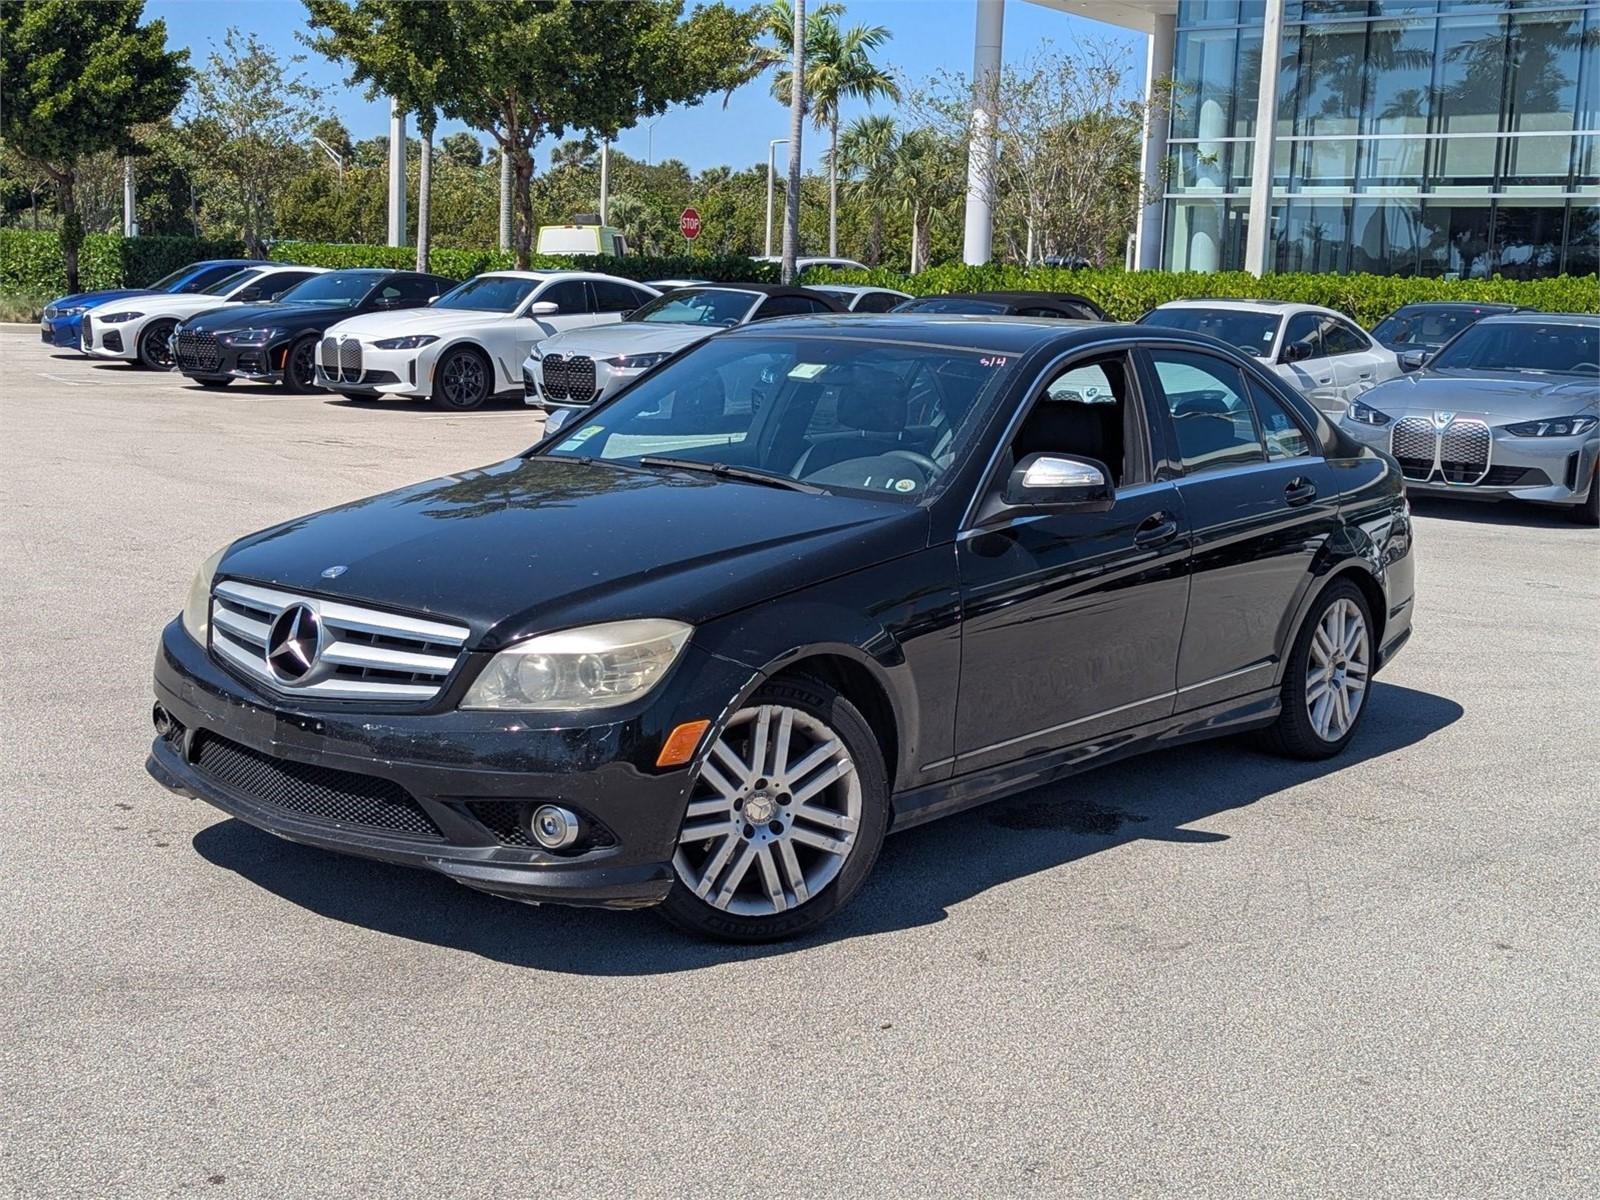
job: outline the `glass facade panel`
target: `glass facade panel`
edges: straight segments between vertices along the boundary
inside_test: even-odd
[[[1600,0],[1287,0],[1281,53],[1269,253],[1277,269],[1484,277],[1495,272],[1521,277],[1595,271],[1600,220]],[[1177,95],[1171,126],[1173,171],[1164,233],[1169,265],[1193,270],[1241,268],[1251,180],[1264,5],[1260,0],[1217,3],[1185,0],[1179,5],[1176,51]]]

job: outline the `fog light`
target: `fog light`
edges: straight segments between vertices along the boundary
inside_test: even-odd
[[[569,847],[576,841],[580,828],[579,819],[575,814],[561,807],[544,804],[534,811],[530,823],[531,831],[536,841],[544,848],[551,850],[560,850]]]
[[[165,737],[171,732],[173,725],[171,717],[161,705],[158,703],[153,706],[152,715],[154,730],[158,736]]]

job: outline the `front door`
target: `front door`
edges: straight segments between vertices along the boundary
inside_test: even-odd
[[[1293,633],[1286,624],[1312,580],[1311,568],[1320,546],[1337,529],[1337,483],[1301,418],[1265,385],[1247,378],[1240,366],[1201,349],[1154,349],[1146,352],[1148,377],[1165,402],[1161,408],[1185,474],[1177,484],[1192,536],[1190,600],[1176,676],[1179,712],[1272,687],[1278,661]]]
[[[955,771],[958,775],[1053,751],[1172,713],[1174,677],[1187,599],[1187,546],[1179,493],[1173,483],[1153,481],[1147,424],[1131,359],[1120,353],[1070,363],[1042,388],[996,466],[978,522],[958,538],[957,553],[964,614]],[[1108,512],[996,510],[992,502],[1017,460],[1041,451],[1069,454],[1103,462],[1116,486],[1115,503]]]
[[[1321,318],[1315,313],[1302,312],[1291,316],[1287,321],[1276,371],[1278,375],[1324,412],[1336,415],[1344,409],[1345,405],[1334,363],[1327,355],[1322,339]]]

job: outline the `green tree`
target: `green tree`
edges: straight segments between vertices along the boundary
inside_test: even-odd
[[[230,27],[224,35],[222,51],[212,49],[205,68],[195,76],[187,134],[192,172],[199,184],[205,213],[212,222],[236,230],[252,256],[262,256],[272,228],[275,197],[308,165],[304,144],[322,114],[320,90],[307,82],[303,73],[295,69],[304,57],[280,55],[255,38]]]
[[[133,126],[166,119],[182,99],[188,75],[186,52],[167,52],[165,23],[157,20],[141,27],[143,0],[118,0],[90,5],[66,0],[9,0],[0,7],[0,139],[52,181],[61,218],[61,242],[69,292],[79,290],[78,253],[84,230],[75,199],[80,165],[91,154],[134,152]]]
[[[856,25],[846,30],[830,18],[807,47],[806,89],[810,96],[814,127],[828,130],[830,140],[827,158],[829,181],[829,255],[838,255],[838,154],[841,101],[852,98],[865,100],[869,105],[876,97],[899,101],[901,92],[892,74],[874,63],[870,54],[890,38],[890,32],[883,26]]]
[[[484,159],[482,145],[474,135],[465,131],[448,135],[440,141],[441,154],[450,162],[461,167],[477,168],[482,166]]]
[[[884,213],[900,201],[896,171],[896,155],[900,141],[900,134],[894,118],[887,115],[871,115],[858,118],[840,136],[835,157],[837,167],[847,178],[848,194],[859,201],[872,214],[864,261],[876,267],[883,253]]]
[[[429,5],[443,24],[440,59],[449,66],[439,111],[491,135],[513,164],[516,262],[525,267],[531,255],[534,221],[532,182],[535,144],[546,136],[563,137],[569,128],[606,138],[674,104],[690,104],[729,85],[748,52],[756,21],[721,2],[698,8],[685,20],[683,0],[642,0],[625,4],[580,3],[575,0],[447,0]]]
[[[312,48],[330,59],[347,62],[351,68],[350,83],[366,83],[368,98],[384,93],[415,115],[420,141],[416,239],[416,270],[427,270],[430,237],[431,193],[433,159],[432,142],[441,105],[450,96],[458,74],[446,69],[458,47],[454,42],[455,26],[450,5],[443,3],[416,3],[406,0],[305,0],[313,28],[323,30],[307,39]]]

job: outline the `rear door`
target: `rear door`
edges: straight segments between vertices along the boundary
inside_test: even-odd
[[[1311,580],[1311,566],[1318,549],[1337,527],[1337,486],[1305,423],[1269,389],[1226,358],[1197,348],[1152,348],[1141,355],[1150,389],[1165,402],[1158,407],[1183,473],[1177,484],[1192,541],[1189,606],[1176,670],[1177,709],[1186,711],[1272,687],[1289,632],[1288,623]]]

